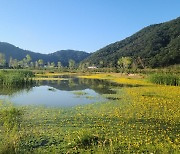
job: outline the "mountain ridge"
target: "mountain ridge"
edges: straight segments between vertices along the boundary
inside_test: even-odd
[[[89,65],[94,65],[98,67],[117,67],[118,63],[117,63],[120,58],[125,57],[130,57],[134,66],[138,68],[142,68],[149,67],[151,68],[164,67],[176,64],[180,64],[180,17],[163,23],[149,25],[149,26],[145,27],[132,35],[120,41],[117,41],[106,46],[100,49],[93,53],[89,53],[82,51],[70,50],[60,50],[52,53],[46,54],[38,53],[27,50],[22,49],[11,44],[6,42],[0,42],[0,53],[5,54],[7,62],[11,57],[14,59],[22,60],[28,53],[31,57],[33,62],[37,61],[41,58],[45,63],[50,62],[54,62],[57,64],[60,60],[63,66],[67,66],[70,59],[74,60],[77,63],[85,63]]]
[[[139,59],[143,62],[145,67],[153,67],[151,68],[159,67],[165,67],[170,65],[179,64],[180,64],[180,17],[177,18],[163,23],[150,25],[144,28],[132,35],[120,41],[115,42],[108,45],[100,49],[95,52],[82,62],[83,63],[88,63],[91,65],[101,66],[100,65],[102,62],[104,67],[109,67],[109,65],[116,66],[117,66],[117,62],[119,58],[124,57],[130,57],[132,58],[134,63],[140,65]]]
[[[89,56],[91,54],[84,51],[73,50],[67,49],[69,50],[59,50],[55,52],[47,54],[37,53],[29,50],[25,50],[18,47],[9,43],[5,42],[0,42],[0,53],[4,54],[6,59],[6,61],[10,61],[9,60],[11,56],[13,59],[21,60],[27,56],[25,55],[30,55],[32,59],[33,62],[37,61],[40,59],[41,59],[45,62],[43,63],[52,62],[58,63],[56,62],[61,61],[62,65],[64,66],[68,66],[68,61],[71,59],[78,63]]]

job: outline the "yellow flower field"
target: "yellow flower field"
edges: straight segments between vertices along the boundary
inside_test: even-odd
[[[113,94],[104,94],[103,96],[110,99],[106,102],[100,102],[82,106],[78,106],[70,108],[57,108],[35,107],[30,107],[18,108],[23,110],[24,114],[21,124],[21,130],[15,133],[20,138],[15,138],[11,136],[7,139],[7,135],[0,134],[0,139],[4,138],[10,144],[16,142],[15,146],[20,152],[49,153],[112,153],[160,153],[165,154],[171,153],[178,154],[180,151],[180,137],[179,133],[180,127],[180,87],[176,86],[165,86],[152,84],[148,82],[144,76],[131,76],[116,74],[92,74],[94,75],[79,76],[82,78],[89,78],[109,80],[120,84],[114,89],[117,93]],[[6,143],[1,145],[2,146],[8,147]],[[121,86],[123,83],[124,87]]]

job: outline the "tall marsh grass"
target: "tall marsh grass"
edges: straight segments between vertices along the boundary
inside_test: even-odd
[[[176,75],[172,74],[152,74],[154,75],[150,75],[149,78],[150,82],[157,84],[166,85],[176,86],[180,86],[180,77]]]
[[[0,85],[3,86],[7,87],[16,86],[22,86],[32,83],[32,77],[35,75],[30,71],[24,71],[20,70],[22,71],[16,70],[3,70],[1,71],[0,72]]]

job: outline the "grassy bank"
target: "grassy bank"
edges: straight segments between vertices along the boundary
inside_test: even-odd
[[[23,70],[19,71],[20,70],[1,70],[0,73],[0,86],[3,87],[7,87],[20,86],[24,86],[24,85],[32,83],[32,78],[34,75],[31,71],[27,71]]]
[[[21,112],[20,117],[20,128],[13,132],[17,135],[13,136],[22,136],[16,139],[10,138],[7,142],[15,141],[15,152],[18,153],[109,153],[179,153],[179,144],[180,138],[179,133],[180,125],[179,121],[180,115],[179,109],[180,95],[180,87],[157,85],[146,82],[148,81],[142,76],[125,76],[117,74],[93,74],[95,75],[82,76],[80,77],[103,79],[111,80],[118,83],[125,84],[130,84],[135,85],[132,87],[116,88],[116,94],[107,94],[103,96],[112,99],[104,103],[96,103],[83,106],[78,106],[71,108],[56,108],[34,107],[17,107],[18,113]],[[4,148],[0,148],[2,152],[7,146],[2,141],[6,135],[5,131],[1,131],[0,138],[1,147],[6,147]],[[2,123],[0,124],[1,130],[5,130],[6,125]],[[7,110],[6,106],[2,104],[1,109]],[[10,132],[13,133],[12,129]]]

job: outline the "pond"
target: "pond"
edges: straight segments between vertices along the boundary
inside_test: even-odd
[[[0,93],[0,100],[6,101],[7,102],[11,102],[17,105],[37,105],[51,107],[66,107],[87,104],[97,102],[103,102],[108,100],[104,98],[103,98],[102,94],[116,93],[110,89],[112,88],[110,87],[116,86],[116,84],[105,80],[91,79],[85,79],[73,77],[64,78],[64,79],[56,81],[50,81],[46,80],[42,81],[36,81],[33,86],[29,87],[20,88],[22,89],[17,88],[9,89],[1,88]]]

